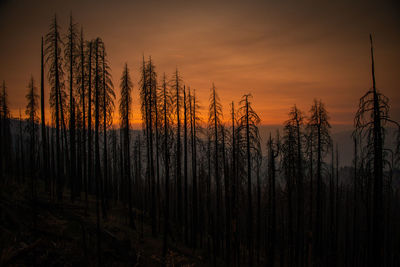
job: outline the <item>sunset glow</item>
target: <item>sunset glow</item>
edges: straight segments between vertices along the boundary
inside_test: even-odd
[[[69,1],[66,5],[60,1],[50,1],[39,6],[33,1],[4,2],[0,3],[2,47],[0,54],[0,79],[5,80],[9,91],[9,102],[13,117],[18,115],[18,108],[24,110],[26,86],[32,73],[36,81],[36,86],[40,86],[40,36],[47,33],[50,20],[56,12],[60,22],[62,34],[66,31],[69,13],[72,12],[75,22],[84,28],[85,39],[101,37],[106,44],[116,93],[119,98],[119,82],[123,64],[127,62],[132,71],[134,83],[134,124],[140,124],[138,93],[139,70],[142,56],[153,58],[160,78],[164,71],[169,78],[176,67],[181,72],[185,85],[196,89],[203,118],[207,116],[208,99],[212,82],[216,84],[227,118],[230,101],[238,102],[243,94],[252,92],[254,106],[262,120],[262,124],[280,124],[286,120],[289,108],[295,104],[307,113],[314,98],[321,99],[326,103],[333,124],[352,124],[358,98],[371,86],[369,45],[368,34],[372,33],[375,38],[377,87],[391,99],[392,115],[396,120],[400,118],[400,95],[398,91],[400,62],[400,25],[398,15],[398,6],[389,4],[377,6],[373,2],[351,4],[347,2],[296,4],[292,5],[251,1],[247,4],[241,1],[225,2],[202,1],[195,3],[180,1],[150,1],[146,4],[121,1]],[[114,122],[118,122],[118,115],[114,114]],[[49,88],[47,83],[45,87],[47,97]]]

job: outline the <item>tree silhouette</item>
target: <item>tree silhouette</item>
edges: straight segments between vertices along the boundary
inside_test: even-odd
[[[87,111],[86,96],[87,92],[86,87],[87,83],[90,83],[87,78],[87,72],[90,72],[89,63],[84,59],[86,59],[85,55],[87,54],[87,45],[84,40],[83,33],[83,28],[81,28],[79,44],[79,54],[77,70],[77,82],[80,87],[78,87],[79,93],[79,100],[81,107],[82,116],[81,131],[81,138],[82,146],[81,144],[82,162],[83,167],[82,170],[82,175],[84,190],[85,191],[86,211],[87,213],[88,203],[88,180],[87,163],[86,134],[86,109]]]
[[[181,117],[180,119],[181,111],[181,106],[182,98],[181,94],[182,88],[182,80],[179,73],[177,69],[176,70],[171,81],[171,89],[175,91],[173,95],[174,99],[173,103],[175,112],[176,128],[176,155],[175,153],[176,159],[176,192],[176,218],[179,225],[183,224],[182,223],[182,187],[181,174],[182,176],[181,169],[182,162],[181,155]]]
[[[161,219],[160,221],[162,209],[161,204],[161,199],[160,168],[160,134],[161,129],[160,125],[162,124],[162,113],[160,117],[160,109],[161,103],[159,106],[160,100],[162,97],[162,90],[161,86],[157,86],[154,88],[153,99],[154,121],[155,139],[156,167],[155,165],[156,171],[156,193],[155,195],[159,197],[157,197],[158,231],[161,231]],[[151,68],[151,72],[154,72],[153,76],[155,79],[155,71],[154,71],[155,67],[153,65]],[[156,80],[152,81],[153,86],[157,84]]]
[[[162,105],[163,120],[164,138],[163,142],[165,181],[165,192],[164,225],[163,250],[163,256],[165,260],[168,248],[169,224],[170,194],[170,187],[169,182],[170,184],[169,161],[169,153],[170,147],[168,139],[170,135],[171,131],[170,127],[171,117],[171,111],[172,99],[170,95],[168,88],[167,90],[167,85],[165,73],[164,72],[162,83],[162,92],[163,92],[161,101]]]
[[[67,34],[65,37],[65,42],[64,57],[65,69],[68,69],[69,91],[69,132],[70,164],[69,168],[71,193],[71,201],[74,201],[75,197],[77,193],[76,168],[77,163],[76,160],[76,151],[75,128],[76,124],[75,111],[75,89],[74,91],[75,78],[74,74],[76,73],[77,63],[77,57],[79,52],[78,43],[78,35],[77,24],[73,22],[72,14],[70,16],[70,20]]]
[[[28,87],[28,93],[26,94],[27,104],[26,108],[25,113],[28,117],[27,120],[27,124],[25,130],[29,135],[30,140],[29,145],[29,151],[30,149],[29,158],[29,165],[31,184],[31,192],[33,208],[33,222],[35,229],[37,225],[36,216],[36,190],[37,192],[36,183],[36,165],[37,161],[36,158],[37,152],[38,130],[39,119],[38,115],[39,103],[39,97],[37,93],[37,87],[35,86],[33,77],[31,77]]]
[[[303,262],[303,243],[304,237],[303,228],[304,222],[303,211],[304,207],[303,198],[303,157],[302,152],[303,136],[302,129],[304,117],[301,111],[295,106],[293,106],[289,114],[289,119],[285,123],[282,151],[284,155],[284,162],[287,181],[288,203],[288,209],[289,216],[288,220],[289,236],[289,264],[294,264],[294,260],[298,265]],[[292,213],[294,199],[292,198],[292,194],[297,194],[297,199],[295,203],[297,204],[297,215],[296,230],[294,231],[293,219],[294,215]],[[297,192],[293,192],[294,186],[297,188]],[[296,233],[296,237],[293,236],[294,232]],[[294,244],[294,239],[297,242]]]
[[[125,65],[122,76],[120,82],[121,96],[119,105],[119,109],[121,125],[121,129],[123,129],[123,137],[124,143],[123,147],[124,151],[124,170],[125,180],[128,190],[128,207],[129,221],[130,227],[135,228],[132,210],[132,194],[131,190],[132,188],[131,184],[130,163],[130,126],[130,122],[132,99],[132,92],[133,84],[132,84],[127,63]]]
[[[86,192],[91,188],[93,180],[92,173],[93,164],[92,161],[92,106],[93,99],[92,94],[92,71],[93,65],[92,67],[93,46],[93,42],[91,41],[87,43],[88,51],[88,67],[87,65],[88,73],[88,127],[88,146],[87,150],[88,156],[87,154],[88,161],[87,170],[88,168],[87,181],[88,179],[87,185]],[[87,203],[86,206],[88,205]]]
[[[99,206],[102,175],[100,167],[100,155],[99,138],[100,116],[100,89],[101,91],[100,84],[100,65],[99,59],[100,55],[99,51],[100,39],[96,38],[94,41],[95,51],[95,57],[94,55],[95,63],[95,73],[94,80],[95,84],[94,88],[95,100],[95,170],[94,174],[95,180],[96,202],[97,241],[98,265],[101,261],[101,248],[100,225],[100,208]]]
[[[192,246],[195,250],[197,247],[198,220],[199,206],[198,182],[197,175],[197,138],[198,140],[197,133],[197,121],[199,121],[199,118],[196,112],[200,108],[196,100],[195,89],[192,96],[189,90],[189,102],[191,135],[191,148],[192,156],[191,154],[192,162],[191,166],[192,170],[192,206],[193,210],[192,215]]]
[[[184,239],[187,245],[189,243],[188,240],[188,186],[188,161],[187,156],[188,158],[187,139],[187,119],[188,115],[187,108],[188,107],[187,102],[186,90],[186,86],[184,86],[183,93],[183,100],[184,120],[183,124],[184,130],[184,138],[183,142],[184,150],[184,210],[183,214],[184,218]],[[191,101],[190,98],[189,101]]]
[[[381,266],[383,261],[383,238],[384,234],[383,223],[384,214],[383,199],[383,173],[385,161],[384,158],[384,147],[385,125],[392,124],[400,130],[400,125],[389,117],[389,111],[390,107],[388,98],[378,91],[376,87],[374,60],[374,53],[372,39],[370,34],[371,52],[372,88],[360,98],[359,105],[354,122],[356,136],[361,139],[365,139],[365,147],[368,165],[373,166],[371,172],[373,175],[373,197],[372,220],[372,246],[369,261],[370,266]]]
[[[103,198],[103,216],[106,217],[106,208],[108,208],[109,189],[111,184],[109,182],[108,175],[107,136],[107,129],[112,123],[112,116],[114,108],[114,102],[115,96],[110,69],[108,62],[106,59],[106,55],[104,42],[101,42],[101,73],[102,89],[100,97],[102,101],[100,106],[101,112],[103,116],[103,147],[104,145],[103,154],[104,176],[102,189],[104,193],[102,194]],[[107,203],[104,202],[107,201]]]
[[[19,114],[18,133],[18,152],[17,152],[19,155],[18,159],[20,163],[18,164],[18,168],[20,169],[18,173],[19,182],[25,181],[24,180],[24,169],[25,171],[24,162],[23,143],[23,138],[22,121],[23,119],[22,118],[21,109],[19,109]]]
[[[256,213],[256,253],[257,265],[260,265],[261,240],[261,207],[261,174],[262,157],[261,146],[260,142],[259,141],[256,145],[259,145],[256,149],[256,153],[254,153],[253,158],[254,164],[255,162],[256,178],[256,189],[257,187],[256,196],[257,199],[256,204],[257,208]]]
[[[276,238],[276,232],[277,228],[276,225],[277,221],[276,216],[276,164],[275,160],[278,156],[281,148],[280,144],[279,135],[277,135],[275,142],[272,138],[270,133],[268,144],[267,142],[268,156],[268,196],[268,224],[267,237],[268,243],[266,247],[267,251],[266,255],[267,257],[267,261],[271,267],[275,266],[275,260]]]
[[[141,89],[140,93],[141,95],[142,117],[145,122],[145,129],[147,144],[147,157],[148,179],[150,194],[150,201],[151,203],[150,214],[152,221],[152,232],[153,236],[157,236],[156,223],[156,187],[154,171],[153,136],[153,130],[155,126],[156,119],[155,118],[155,107],[154,102],[156,98],[157,90],[157,77],[153,63],[150,56],[147,65],[143,58],[142,71],[142,75],[140,83],[140,87]]]
[[[63,77],[64,73],[62,67],[61,46],[63,43],[61,39],[56,14],[50,26],[49,32],[46,36],[46,49],[45,47],[46,63],[49,65],[48,76],[49,83],[51,87],[50,94],[50,105],[52,109],[53,118],[55,118],[56,134],[56,162],[57,184],[57,197],[60,202],[62,199],[64,179],[63,168],[61,156],[60,133],[60,120],[63,121],[62,117],[63,109],[62,94],[65,94]]]
[[[296,148],[297,144],[296,135],[296,131],[295,126],[291,125],[291,121],[285,122],[282,150],[283,154],[282,163],[284,171],[284,175],[286,180],[287,202],[287,212],[288,220],[287,225],[288,245],[287,243],[288,251],[288,264],[293,266],[294,256],[294,229],[293,224],[294,219],[293,210],[293,203],[294,205],[293,196],[295,183],[296,171],[296,165],[295,167],[296,159]]]
[[[47,143],[46,129],[45,116],[45,102],[44,89],[44,53],[43,49],[44,45],[43,36],[41,39],[41,89],[40,93],[41,113],[41,136],[42,154],[43,172],[44,178],[46,185],[46,191],[50,192],[49,172],[48,159],[49,159]]]
[[[234,101],[231,104],[231,117],[232,121],[231,138],[231,146],[232,150],[231,155],[232,160],[231,165],[232,178],[231,199],[231,211],[232,221],[227,223],[231,224],[233,239],[233,254],[237,256],[234,257],[234,265],[238,265],[239,252],[238,219],[238,204],[239,187],[237,171],[237,159],[236,146],[237,148],[236,134],[235,121],[236,123]],[[227,253],[228,253],[227,257],[229,257],[230,252],[228,249]]]
[[[317,140],[315,141],[317,152],[317,170],[316,205],[315,237],[314,249],[315,253],[315,264],[318,266],[324,265],[323,260],[323,253],[322,234],[323,236],[322,229],[323,224],[322,217],[322,185],[322,173],[323,155],[328,151],[331,146],[331,139],[329,130],[331,127],[328,121],[329,119],[325,106],[321,101],[314,100],[314,103],[310,111],[310,117],[307,126],[312,133],[311,135]]]
[[[247,196],[247,232],[248,260],[249,266],[253,266],[253,221],[252,198],[252,175],[251,177],[252,170],[251,153],[259,153],[259,146],[260,139],[257,125],[260,123],[260,119],[257,114],[253,109],[249,100],[252,97],[251,94],[244,95],[239,103],[240,106],[239,111],[239,122],[238,131],[239,133],[244,132],[245,138],[243,143],[239,143],[239,147],[245,147],[246,154],[247,158],[246,160],[247,164]]]
[[[215,224],[214,235],[214,250],[215,256],[219,256],[220,243],[221,221],[220,223],[221,217],[217,214],[221,209],[221,201],[222,203],[221,194],[221,181],[219,168],[219,133],[221,125],[222,115],[222,107],[214,85],[213,83],[211,90],[209,110],[209,115],[208,122],[209,132],[213,139],[214,145],[214,173],[216,188],[216,203],[214,215],[213,214]]]

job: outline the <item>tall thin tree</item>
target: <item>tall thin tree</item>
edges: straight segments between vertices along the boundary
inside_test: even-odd
[[[214,239],[214,252],[217,257],[219,254],[220,243],[221,221],[221,216],[218,215],[218,213],[221,209],[221,181],[219,168],[219,139],[222,116],[222,106],[216,91],[214,84],[212,84],[210,99],[209,112],[209,116],[208,120],[210,135],[211,133],[213,137],[214,147],[214,173],[216,188],[216,203],[214,215],[215,220]]]
[[[165,204],[164,213],[165,211],[164,220],[164,226],[163,249],[163,256],[165,260],[168,248],[169,224],[169,210],[170,208],[169,193],[170,188],[169,187],[170,180],[169,165],[169,146],[168,137],[170,133],[170,112],[171,98],[167,89],[167,85],[166,78],[164,73],[162,84],[163,98],[162,97],[163,102],[162,109],[163,115],[164,141],[163,139],[164,155],[165,182]]]
[[[75,94],[74,87],[75,81],[76,63],[78,52],[78,46],[77,24],[73,22],[72,13],[70,19],[68,30],[66,37],[66,46],[64,50],[65,64],[66,69],[68,69],[69,89],[69,132],[70,164],[69,168],[71,193],[70,196],[73,202],[77,193],[76,190],[77,185],[76,176],[76,141],[75,128],[76,124],[75,111]]]
[[[45,47],[46,62],[49,66],[48,77],[51,88],[50,95],[50,103],[55,120],[56,134],[56,162],[57,184],[57,197],[60,202],[62,200],[64,179],[63,168],[61,158],[60,133],[60,114],[62,110],[61,94],[65,93],[64,88],[63,76],[64,74],[62,67],[61,48],[62,42],[59,31],[59,27],[56,15],[55,15],[50,25],[49,33],[46,36],[46,49]]]
[[[129,72],[128,66],[126,62],[123,72],[120,83],[121,92],[121,96],[119,106],[120,119],[121,123],[121,127],[123,130],[124,148],[124,170],[125,180],[127,184],[128,194],[128,207],[129,221],[130,227],[135,228],[134,220],[133,216],[132,207],[132,191],[130,163],[130,118],[132,111],[132,90],[133,86]]]
[[[31,187],[31,192],[33,211],[33,222],[35,230],[37,226],[37,211],[36,213],[37,192],[36,183],[37,185],[36,177],[37,179],[36,166],[37,145],[38,137],[38,129],[39,119],[38,115],[39,103],[39,97],[37,93],[37,87],[35,86],[33,77],[31,77],[28,86],[28,91],[26,95],[27,103],[25,113],[27,116],[27,124],[25,130],[29,135],[29,151],[30,149],[29,158],[29,168]]]
[[[330,128],[329,117],[324,104],[320,101],[314,100],[314,103],[311,108],[310,113],[310,117],[308,123],[309,130],[313,132],[312,136],[316,138],[317,160],[317,168],[316,203],[315,238],[314,248],[316,248],[312,250],[315,251],[315,265],[320,266],[324,265],[323,258],[324,250],[322,242],[323,240],[323,210],[322,201],[323,197],[322,192],[323,183],[322,179],[323,163],[323,158],[324,154],[328,151],[331,146]]]
[[[382,266],[383,262],[383,245],[384,225],[383,182],[385,156],[384,149],[384,143],[385,125],[390,124],[397,128],[397,131],[400,132],[400,125],[391,118],[389,114],[390,107],[388,98],[377,90],[375,77],[374,50],[372,39],[372,35],[370,35],[371,53],[371,62],[372,88],[360,98],[359,105],[354,122],[355,128],[355,133],[360,140],[360,142],[365,144],[364,150],[366,151],[366,156],[368,161],[372,162],[372,167],[371,172],[373,176],[373,190],[372,197],[373,201],[372,212],[372,244],[371,251],[368,262],[369,266]],[[362,138],[364,138],[364,142],[361,142]]]
[[[48,155],[47,140],[46,134],[45,113],[45,100],[44,89],[44,53],[43,48],[44,44],[43,37],[41,39],[41,89],[40,93],[41,109],[41,135],[42,155],[43,173],[46,187],[46,191],[50,192],[49,173],[48,159],[49,159]]]
[[[245,142],[246,143],[242,144],[245,148],[247,160],[246,158],[247,168],[246,167],[247,176],[247,219],[246,217],[247,225],[247,235],[248,257],[248,262],[249,266],[253,266],[253,221],[252,198],[252,170],[251,153],[258,153],[257,148],[259,148],[260,136],[259,138],[258,124],[260,123],[260,119],[256,112],[253,109],[249,100],[252,94],[245,94],[242,98],[239,104],[242,106],[239,109],[240,114],[238,131],[241,132],[243,131],[245,136]]]

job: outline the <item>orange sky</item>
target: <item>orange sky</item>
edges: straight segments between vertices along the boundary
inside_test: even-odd
[[[280,124],[285,121],[290,107],[295,104],[303,110],[308,111],[314,98],[322,99],[326,104],[333,124],[351,124],[360,97],[371,85],[369,44],[368,33],[374,33],[376,52],[376,72],[377,86],[390,98],[392,118],[400,121],[400,48],[400,7],[395,2],[387,1],[383,4],[378,1],[335,1],[336,3],[276,1],[150,1],[141,4],[130,1],[59,1],[26,1],[1,1],[0,6],[0,79],[7,82],[11,112],[16,116],[19,108],[25,109],[26,88],[31,74],[35,77],[36,85],[40,86],[40,38],[47,33],[51,17],[57,13],[64,35],[67,27],[69,11],[73,12],[74,20],[84,27],[85,38],[90,39],[99,36],[105,41],[117,96],[119,96],[119,81],[124,63],[128,63],[135,86],[134,95],[134,121],[140,120],[137,85],[142,54],[153,57],[160,78],[165,71],[169,77],[177,66],[186,84],[195,89],[205,116],[211,84],[215,83],[226,113],[231,101],[238,102],[244,93],[252,92],[254,108],[261,118],[263,124]]]

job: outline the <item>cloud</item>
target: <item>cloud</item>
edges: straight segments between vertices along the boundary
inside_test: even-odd
[[[273,118],[284,118],[288,110],[295,102],[306,111],[314,97],[320,98],[332,108],[332,120],[351,123],[358,99],[370,85],[370,65],[368,35],[370,31],[375,34],[377,77],[378,85],[392,100],[395,119],[400,120],[399,108],[400,98],[397,87],[400,64],[400,22],[398,18],[399,4],[393,1],[382,3],[371,1],[304,1],[300,2],[290,1],[121,1],[42,1],[40,5],[28,0],[3,3],[0,12],[0,34],[3,40],[0,52],[0,79],[5,79],[10,89],[10,104],[13,109],[24,108],[26,84],[32,72],[38,81],[40,69],[40,37],[47,32],[50,19],[57,11],[64,33],[70,11],[83,28],[87,39],[101,36],[106,43],[114,81],[117,86],[125,61],[130,65],[136,88],[142,56],[152,55],[160,75],[165,72],[169,75],[178,67],[182,73],[185,83],[197,89],[199,99],[206,107],[211,83],[215,82],[227,111],[230,102],[239,100],[242,94],[250,91],[255,97],[254,105],[264,123],[277,123]],[[135,113],[139,112],[139,104],[134,101]]]

